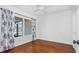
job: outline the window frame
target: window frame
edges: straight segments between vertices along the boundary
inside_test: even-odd
[[[29,20],[31,23],[32,26],[32,19],[28,17],[26,17],[19,15],[15,15],[15,17],[17,17],[22,18],[23,24],[22,30],[23,28],[22,36],[17,36],[20,37],[25,36],[25,32],[24,34],[25,30],[25,20]],[[31,33],[30,35],[32,35]],[[32,28],[31,29],[32,31]]]

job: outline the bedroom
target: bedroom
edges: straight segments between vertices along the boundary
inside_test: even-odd
[[[78,38],[79,33],[78,28],[79,30],[79,23],[78,25],[79,21],[78,19],[79,13],[79,6],[77,5],[0,5],[0,8],[2,8],[2,10],[0,10],[0,37],[1,37],[0,40],[0,52],[15,53],[28,53],[26,52],[35,53],[41,53],[39,52],[43,53],[47,52],[48,53],[72,53],[79,52],[79,36]],[[3,14],[4,16],[6,16],[5,14],[8,14],[6,13],[4,14],[4,10],[6,10],[7,13],[7,9],[8,10],[9,10],[13,12],[13,15],[15,19],[15,21],[13,20],[14,21],[13,26],[15,25],[15,31],[13,30],[15,32],[11,32],[14,33],[10,35],[13,35],[13,40],[15,40],[11,43],[12,45],[12,46],[8,44],[8,39],[3,38],[2,34],[4,33],[1,30],[1,29],[3,25],[2,20],[3,20],[1,15]],[[5,33],[9,31],[5,29],[5,28],[4,26],[5,31],[4,31]],[[1,44],[2,40],[3,42],[2,45]],[[8,27],[7,25],[6,29]],[[5,43],[7,44],[3,44],[3,43]],[[9,22],[8,20],[7,22]]]

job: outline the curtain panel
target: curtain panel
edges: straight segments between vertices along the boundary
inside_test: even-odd
[[[11,49],[14,47],[14,34],[15,26],[15,22],[14,13],[12,11],[2,8],[1,11],[1,16],[0,14],[1,19],[0,17],[1,21],[1,27],[0,25],[1,29],[1,36],[0,47],[0,51],[3,51]]]
[[[32,40],[36,39],[36,19],[33,19],[32,17]]]
[[[15,27],[15,20],[14,13],[12,11],[2,8],[0,11],[0,32],[1,30],[0,37],[1,37],[0,40],[0,52],[5,51],[11,49],[15,47],[14,45],[15,41],[14,37]],[[32,21],[32,39],[33,41],[36,37],[36,19],[32,18],[31,17]]]

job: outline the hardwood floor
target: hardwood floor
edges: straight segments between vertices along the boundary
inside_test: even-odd
[[[72,45],[65,44],[61,43],[54,42],[43,40],[38,39],[36,40],[35,40],[32,42],[27,43],[16,47],[15,48],[4,52],[5,54],[5,52],[8,53],[75,53],[74,49],[73,49]]]

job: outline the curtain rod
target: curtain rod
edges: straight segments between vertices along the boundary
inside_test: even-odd
[[[20,14],[15,12],[15,14],[25,17],[32,19],[34,18],[30,17]]]
[[[23,15],[18,13],[14,12],[14,14],[20,15],[24,17],[31,18],[29,19],[34,19],[34,18]],[[3,9],[1,8],[0,8],[1,10]]]

